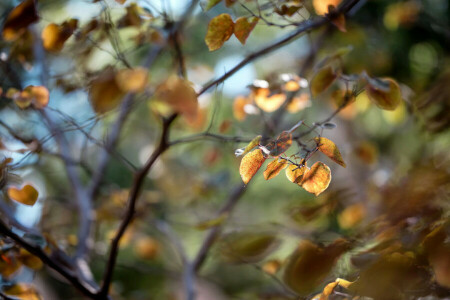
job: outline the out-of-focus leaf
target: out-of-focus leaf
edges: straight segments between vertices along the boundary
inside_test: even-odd
[[[294,3],[294,5],[290,5],[282,4],[280,8],[276,8],[274,11],[278,14],[282,16],[291,16],[293,15],[303,7],[304,6],[300,3]]]
[[[226,213],[222,214],[221,214],[217,217],[216,218],[201,222],[196,225],[195,228],[201,230],[206,230],[220,225],[228,218],[228,214]]]
[[[116,80],[119,87],[123,92],[140,92],[144,90],[147,84],[149,77],[148,71],[143,68],[136,68],[134,69],[124,69],[117,72],[116,76]]]
[[[272,112],[277,110],[284,103],[286,99],[286,95],[281,93],[269,96],[268,89],[258,89],[258,91],[255,95],[254,100],[256,105],[264,111],[267,112]],[[267,93],[263,92],[258,92],[261,91],[267,91]]]
[[[302,181],[305,171],[309,170],[308,169],[306,166],[299,168],[295,165],[289,165],[287,169],[286,170],[286,176],[288,179],[290,181],[294,183],[300,184],[301,180]]]
[[[387,90],[383,90],[383,88],[377,85],[374,85],[369,82],[367,86],[366,91],[368,98],[373,102],[379,107],[385,110],[392,110],[396,109],[399,104],[400,104],[402,100],[402,96],[400,88],[398,84],[392,79],[388,78],[384,78],[383,80],[386,84],[388,86]]]
[[[300,95],[293,98],[291,102],[287,105],[286,110],[290,113],[296,113],[303,110],[311,105],[309,93],[301,93]]]
[[[36,256],[30,253],[26,250],[22,248],[21,247],[20,252],[18,258],[22,263],[24,265],[34,270],[40,270],[43,266],[43,262]]]
[[[20,35],[24,33],[27,27],[31,24],[39,20],[39,17],[37,13],[36,2],[35,0],[24,0],[10,12],[4,24],[2,33],[4,41],[12,41],[17,39]]]
[[[9,253],[3,253],[5,254],[0,254],[0,273],[3,277],[8,279],[20,269],[21,265],[20,261],[17,260],[15,256]]]
[[[190,82],[179,77],[174,75],[172,75],[164,82],[158,86],[155,93],[155,97],[160,100],[170,105],[174,111],[183,115],[187,120],[193,121],[196,119],[198,111],[198,104],[197,95]]]
[[[332,24],[336,26],[341,32],[346,32],[346,22],[345,15],[341,13],[340,14],[331,20]]]
[[[64,46],[64,43],[71,37],[73,33],[76,29],[78,25],[78,19],[71,19],[66,21],[60,25],[54,24],[56,23],[51,23],[45,27],[42,32],[41,36],[43,43],[44,48],[48,51],[57,52],[61,51]]]
[[[360,223],[364,218],[366,214],[366,209],[364,205],[360,203],[358,203],[353,205],[349,206],[342,211],[338,217],[338,222],[340,227],[344,229],[348,229],[353,227]]]
[[[281,160],[275,159],[270,163],[268,164],[266,169],[264,172],[264,178],[267,180],[271,179],[277,176],[281,171],[282,170],[287,167],[287,164],[285,160]]]
[[[211,9],[213,7],[220,3],[223,0],[206,0],[206,3],[204,5],[204,10],[207,11]]]
[[[354,151],[357,157],[367,164],[372,164],[376,162],[378,158],[378,151],[376,147],[373,143],[366,141],[365,142],[361,142],[355,146]]]
[[[236,97],[233,103],[233,114],[235,118],[239,121],[243,121],[247,115],[245,111],[245,106],[251,103],[250,102],[247,98],[241,96],[237,96],[239,97]]]
[[[327,156],[332,160],[338,164],[344,167],[346,167],[346,165],[338,148],[332,141],[326,138],[322,137],[317,137],[313,139],[315,140],[315,141],[318,146],[318,150]]]
[[[350,243],[343,239],[339,239],[324,248],[307,240],[303,240],[295,251],[290,256],[286,265],[283,276],[283,280],[288,287],[301,295],[307,295],[316,289],[323,281],[333,268],[338,258],[350,248]]]
[[[337,286],[341,286],[345,288],[348,288],[353,282],[348,281],[344,279],[338,278],[335,281],[330,283],[325,286],[321,294],[315,296],[310,300],[329,300],[329,298],[333,293],[335,289]]]
[[[205,41],[210,51],[214,51],[220,49],[226,41],[230,38],[234,31],[234,22],[229,14],[224,13],[217,16],[210,21],[205,39]]]
[[[313,0],[313,5],[315,10],[318,15],[323,15],[327,13],[328,13],[328,9],[330,5],[336,7],[340,4],[342,0]]]
[[[7,192],[9,197],[10,198],[16,201],[25,205],[32,206],[35,204],[38,198],[39,194],[37,190],[32,186],[28,184],[19,189],[19,188],[14,187],[10,187]]]
[[[7,295],[10,296],[23,300],[40,300],[42,299],[37,291],[33,286],[23,283],[18,283],[11,286],[4,288],[3,292]]]
[[[30,85],[25,88],[22,92],[20,96],[23,99],[29,99],[26,101],[30,101],[33,106],[38,109],[41,109],[47,106],[49,101],[49,92],[47,88],[43,86],[34,86]]]
[[[138,257],[145,260],[151,260],[155,259],[160,252],[160,246],[159,242],[151,237],[146,236],[138,239],[137,240],[134,246],[134,250]]]
[[[228,262],[237,263],[252,263],[260,261],[276,249],[279,245],[281,241],[274,233],[236,232],[238,233],[232,233],[222,238],[221,246],[221,253]]]
[[[331,180],[331,171],[328,166],[323,163],[319,161],[314,164],[310,169],[310,170],[305,173],[302,180],[300,184],[305,190],[316,195],[317,196],[327,189]]]
[[[445,242],[448,237],[444,226],[439,226],[426,236],[423,243],[428,259],[430,264],[433,269],[435,277],[437,283],[446,288],[450,288],[450,243]]]
[[[234,34],[236,37],[241,43],[241,44],[245,44],[246,41],[251,32],[254,28],[259,20],[259,18],[255,17],[253,17],[249,22],[249,19],[245,17],[241,17],[236,20],[234,27]]]
[[[92,82],[89,90],[90,100],[92,105],[95,112],[101,114],[113,109],[118,106],[124,93],[119,87],[116,80],[115,71],[111,68],[105,68]]]
[[[135,27],[139,28],[142,25],[143,21],[142,15],[146,15],[151,18],[151,15],[136,3],[132,3],[126,7],[126,14],[119,20],[118,25],[120,27]]]
[[[262,165],[266,159],[263,155],[262,151],[260,149],[256,149],[251,152],[247,154],[242,158],[239,171],[242,179],[245,184],[249,184],[248,183],[256,173]]]
[[[273,275],[277,273],[281,266],[281,261],[277,259],[273,259],[264,263],[263,268],[262,266],[263,271],[269,274]]]
[[[337,77],[337,74],[336,74],[331,66],[330,66],[319,69],[312,78],[310,83],[311,93],[314,98],[318,95],[324,91],[334,82]]]

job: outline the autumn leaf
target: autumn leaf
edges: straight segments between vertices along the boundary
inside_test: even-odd
[[[288,150],[292,144],[292,136],[291,132],[287,131],[283,131],[277,138],[275,141],[270,142],[264,146],[260,147],[265,153],[265,154],[276,157],[282,154]]]
[[[250,142],[246,147],[242,148],[236,150],[235,155],[237,156],[241,156],[246,154],[252,150],[256,147],[259,146],[260,141],[262,137],[261,135],[258,135],[250,141]]]
[[[337,27],[341,32],[346,32],[346,22],[345,15],[341,13],[336,16],[336,17],[331,20],[331,23]]]
[[[280,160],[276,159],[269,163],[265,171],[264,172],[264,178],[267,180],[271,179],[277,176],[281,171],[282,170],[287,167],[287,164],[285,160]]]
[[[359,203],[348,206],[347,208],[346,208],[339,214],[338,219],[339,226],[344,229],[349,229],[355,226],[361,222],[364,218],[366,215],[366,209],[364,205],[360,203]]]
[[[11,296],[18,299],[27,300],[38,300],[42,299],[38,292],[37,291],[33,286],[23,283],[18,283],[4,288],[3,291],[6,295]]]
[[[145,88],[148,82],[148,71],[144,68],[139,67],[134,69],[124,69],[117,72],[116,77],[117,84],[120,89],[124,92],[142,92]]]
[[[333,70],[331,66],[330,66],[319,69],[318,71],[317,71],[311,80],[310,85],[312,96],[315,97],[319,94],[326,90],[335,80],[337,77],[337,75]]]
[[[11,41],[16,40],[19,36],[23,34],[28,26],[33,23],[39,20],[39,17],[37,13],[36,4],[36,0],[25,0],[13,9],[8,15],[4,24],[2,33],[4,41]]]
[[[155,259],[160,252],[161,249],[160,244],[158,241],[151,237],[145,236],[146,237],[142,237],[137,240],[134,246],[134,250],[138,257],[145,260],[151,260]]]
[[[313,6],[315,10],[318,15],[323,15],[327,13],[328,13],[329,4],[335,7],[336,7],[339,5],[342,0],[313,0]]]
[[[256,105],[264,111],[267,112],[273,112],[280,108],[283,103],[284,103],[286,99],[286,95],[281,93],[277,94],[275,94],[270,96],[262,94],[259,94],[255,95],[254,100]]]
[[[338,278],[335,281],[330,283],[325,286],[321,294],[317,295],[310,300],[329,300],[329,298],[333,293],[336,287],[339,286],[346,288],[348,288],[353,282],[348,281],[344,279]]]
[[[249,23],[249,18],[243,17],[241,17],[236,20],[234,27],[234,34],[239,41],[244,45],[247,39],[251,32],[254,28],[259,20],[259,18],[255,17],[254,16]]]
[[[29,101],[35,108],[40,109],[41,109],[47,106],[49,101],[49,92],[47,88],[43,86],[34,86],[30,85],[25,88],[22,92],[20,96],[23,99],[29,99],[26,101]]]
[[[25,205],[32,206],[35,204],[38,198],[39,194],[37,190],[32,186],[28,184],[20,188],[12,187],[8,188],[7,195],[8,193],[9,198]]]
[[[251,152],[245,155],[242,159],[240,165],[240,169],[239,171],[242,179],[245,184],[249,184],[248,183],[256,173],[262,165],[266,159],[263,155],[262,151],[260,149],[256,149]]]
[[[210,51],[214,51],[219,49],[223,46],[224,42],[230,38],[234,31],[234,22],[229,14],[224,13],[217,16],[210,21],[205,39],[205,41]]]
[[[309,169],[305,166],[299,168],[297,165],[291,165],[293,164],[289,165],[285,172],[288,179],[290,181],[294,183],[300,184],[301,180],[302,181],[304,173]]]
[[[317,196],[327,189],[331,181],[331,171],[328,166],[321,162],[316,162],[310,169],[310,170],[305,173],[302,180],[300,184],[305,190],[316,195]]]
[[[155,97],[159,100],[165,103],[169,104],[174,111],[183,115],[187,119],[192,122],[196,119],[198,112],[198,104],[197,95],[190,82],[179,77],[175,75],[172,75],[164,82],[158,86],[155,92]]]
[[[274,233],[256,232],[235,232],[224,236],[221,242],[221,253],[228,262],[235,263],[254,263],[261,260],[275,250],[279,246],[280,242],[279,238]]]
[[[379,107],[385,110],[392,110],[396,109],[401,102],[402,98],[401,91],[399,86],[393,79],[387,78],[379,79],[384,81],[387,86],[386,89],[381,86],[373,84],[372,81],[367,85],[366,92],[369,99],[373,102]]]
[[[251,103],[248,99],[242,96],[237,96],[234,101],[233,104],[233,114],[235,118],[239,121],[243,121],[247,115],[245,111],[245,106]]]
[[[92,105],[95,112],[101,114],[106,112],[115,108],[119,105],[124,93],[119,87],[116,80],[116,72],[110,67],[103,70],[96,78],[92,80],[89,91],[90,99]]]
[[[22,248],[21,248],[18,256],[18,260],[25,266],[34,270],[38,270],[42,269],[43,265],[43,262],[36,256],[32,254],[26,250]]]
[[[322,137],[316,137],[314,139],[317,145],[319,151],[326,155],[327,156],[332,160],[338,164],[344,167],[346,167],[346,165],[338,148],[332,141],[326,138]]]
[[[350,243],[343,239],[338,239],[326,247],[322,247],[308,240],[303,240],[295,251],[291,255],[288,260],[283,275],[283,280],[289,288],[301,295],[306,295],[314,291],[316,287],[320,285],[333,268],[338,258],[349,249]]]
[[[223,0],[207,0],[205,5],[204,6],[204,10],[207,11],[211,9],[213,7],[220,3]]]
[[[42,32],[41,36],[43,43],[44,48],[48,51],[54,52],[58,52],[62,50],[67,39],[69,39],[78,26],[78,20],[74,19],[70,19],[69,21],[66,21],[60,25],[53,23],[46,26]]]

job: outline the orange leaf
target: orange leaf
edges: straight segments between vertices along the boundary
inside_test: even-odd
[[[314,164],[308,172],[304,175],[303,179],[300,184],[305,190],[316,195],[317,196],[327,189],[331,181],[331,171],[328,166],[319,161]]]
[[[352,228],[353,227],[358,224],[362,221],[366,214],[366,209],[364,205],[360,203],[357,203],[346,208],[339,214],[338,218],[338,222],[341,228],[346,229]]]
[[[210,21],[205,39],[205,41],[210,51],[214,51],[219,49],[223,46],[224,42],[230,38],[233,33],[234,29],[234,24],[232,19],[229,14],[224,13],[217,16]]]
[[[264,178],[267,180],[271,179],[277,176],[281,171],[282,170],[287,167],[287,164],[285,160],[280,160],[276,159],[269,163],[265,171],[264,172]]]
[[[34,86],[30,85],[25,88],[20,94],[20,98],[25,99],[29,99],[26,101],[29,101],[35,108],[40,109],[41,109],[47,106],[49,101],[49,92],[47,88],[43,86]]]
[[[144,90],[147,84],[148,80],[148,71],[143,68],[136,68],[134,69],[124,69],[119,71],[116,75],[116,79],[118,87],[124,92],[140,92]]]
[[[346,167],[346,165],[338,148],[332,141],[326,138],[322,137],[316,137],[314,139],[318,146],[318,150],[327,156],[332,160],[338,164],[344,167]]]
[[[276,140],[269,143],[264,146],[264,152],[272,156],[278,156],[287,151],[292,144],[292,135],[291,133],[287,131],[283,131],[277,138]]]
[[[331,20],[332,24],[336,26],[341,32],[346,32],[346,22],[345,15],[341,13],[333,19]]]
[[[255,17],[254,16],[250,22],[249,22],[248,18],[244,17],[241,17],[236,20],[234,27],[234,34],[236,37],[241,43],[241,44],[245,44],[246,41],[251,32],[254,28],[259,20],[259,18]]]
[[[402,101],[402,97],[399,85],[392,79],[388,78],[384,78],[382,79],[388,87],[386,90],[377,85],[369,83],[367,86],[366,92],[369,99],[373,102],[379,107],[385,110],[392,110],[396,109],[401,102]]]
[[[252,103],[246,98],[241,96],[237,96],[239,97],[236,97],[233,103],[233,114],[235,118],[239,121],[243,121],[245,119],[246,115],[246,113],[244,107],[249,104]]]
[[[170,105],[172,109],[176,112],[182,114],[190,122],[194,122],[197,117],[198,111],[198,104],[197,95],[190,82],[179,77],[174,75],[172,75],[163,83],[158,86],[155,93],[155,97],[160,100]]]
[[[315,97],[319,94],[326,90],[334,82],[337,77],[337,75],[333,70],[331,66],[329,66],[321,69],[317,71],[311,80],[310,84],[312,96]]]
[[[43,41],[43,45],[46,50],[53,52],[57,52],[61,51],[63,47],[66,40],[70,38],[76,28],[78,24],[78,20],[74,19],[70,19],[70,20],[63,23],[59,25],[52,23],[46,26],[42,32],[41,37]]]
[[[248,183],[260,168],[266,159],[263,155],[262,151],[260,149],[256,149],[251,152],[245,155],[242,159],[240,165],[240,169],[239,171],[242,179],[245,184],[249,184]]]
[[[18,283],[4,289],[4,293],[9,296],[14,296],[14,298],[25,300],[38,300],[42,299],[41,297],[35,288],[31,285],[30,285],[23,283]]]
[[[10,198],[16,201],[25,205],[32,206],[35,204],[38,198],[39,194],[37,190],[32,186],[27,184],[20,189],[13,187],[8,188],[7,192],[9,197]]]
[[[108,67],[101,72],[98,77],[91,82],[91,86],[89,91],[90,99],[92,105],[95,112],[101,114],[113,109],[118,106],[124,93],[119,87],[116,81],[116,77],[115,72],[112,68]]]
[[[318,15],[323,15],[327,13],[329,5],[336,7],[339,5],[342,0],[313,0],[313,5],[315,10]]]
[[[36,4],[36,0],[25,0],[13,9],[9,14],[5,21],[2,33],[5,41],[12,41],[17,39],[20,35],[24,33],[26,28],[31,24],[38,21],[39,17],[37,13]]]
[[[286,94],[275,94],[269,97],[266,94],[262,93],[258,93],[254,98],[256,105],[264,111],[267,112],[272,112],[276,110],[281,107],[281,105],[285,102],[286,98]],[[269,91],[266,89],[259,89],[261,90],[265,90]]]
[[[286,177],[287,177],[289,181],[299,184],[303,178],[304,173],[309,169],[306,166],[299,168],[295,165],[289,165],[287,169],[286,170]]]

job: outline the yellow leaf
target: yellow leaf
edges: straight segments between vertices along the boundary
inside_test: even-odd
[[[287,167],[287,164],[285,160],[281,160],[275,159],[270,163],[268,164],[266,169],[264,172],[264,178],[267,180],[271,179],[277,176],[281,171],[282,170]]]
[[[280,241],[274,233],[248,232],[236,232],[226,235],[221,242],[221,253],[228,262],[237,263],[253,263],[261,260],[275,250],[280,245]]]
[[[275,157],[276,156],[278,156],[282,154],[289,149],[292,144],[292,136],[291,132],[287,131],[283,131],[277,138],[275,141],[269,142],[269,143],[265,145],[263,149],[265,153]]]
[[[300,184],[301,180],[302,181],[304,173],[309,169],[306,166],[299,168],[295,165],[289,165],[287,169],[286,170],[286,176],[288,179],[290,181],[294,183]]]
[[[272,275],[276,274],[276,272],[280,269],[281,265],[281,264],[280,260],[276,259],[271,259],[273,260],[270,260],[265,263],[264,264],[262,268],[264,272],[265,272]]]
[[[322,294],[319,295],[319,297],[317,297],[317,300],[328,300],[330,295],[332,295],[332,294],[334,290],[338,285],[344,287],[344,288],[348,288],[353,282],[348,281],[343,279],[337,278],[335,281],[328,284],[324,287]]]
[[[366,214],[366,210],[364,205],[360,203],[359,203],[352,205],[344,209],[338,217],[338,222],[341,228],[348,229],[353,227],[358,224],[362,221]]]
[[[37,13],[36,4],[36,0],[25,0],[17,6],[9,13],[4,24],[2,33],[4,41],[11,41],[16,40],[19,36],[23,34],[28,26],[34,22],[38,21],[39,17]]]
[[[342,0],[313,0],[313,5],[315,10],[318,15],[323,15],[327,13],[328,13],[328,9],[329,5],[336,7],[339,5]]]
[[[334,82],[337,77],[337,75],[333,70],[331,66],[330,66],[319,69],[318,71],[317,71],[311,80],[310,85],[312,96],[315,97],[319,94],[326,90]]]
[[[13,296],[16,298],[23,300],[40,300],[42,299],[35,288],[33,286],[23,283],[18,283],[11,286],[4,288],[4,293],[9,296]]]
[[[316,195],[317,196],[327,189],[331,180],[331,172],[328,166],[320,162],[316,162],[311,168],[310,170],[305,173],[302,180],[300,184],[305,190]]]
[[[217,16],[210,21],[205,39],[205,41],[210,51],[214,51],[219,49],[223,46],[224,42],[230,38],[234,31],[234,22],[229,14],[224,13]]]
[[[237,96],[239,97],[236,97],[233,103],[233,114],[235,118],[239,121],[243,121],[245,118],[246,117],[245,106],[251,103],[247,98],[241,96]]]
[[[160,252],[160,245],[158,241],[150,237],[144,237],[137,240],[134,250],[138,257],[142,259],[149,260],[155,259],[156,257]]]
[[[275,94],[270,96],[263,94],[256,94],[254,100],[257,106],[266,112],[272,112],[276,110],[281,107],[281,105],[285,102],[286,98],[286,94]]]
[[[32,186],[28,184],[19,189],[14,187],[12,187],[8,188],[8,193],[7,191],[9,198],[10,198],[16,201],[25,205],[32,206],[36,203],[37,200],[39,195],[37,190]]]
[[[174,111],[181,114],[185,117],[190,121],[195,121],[198,111],[198,104],[197,95],[190,82],[179,77],[174,75],[172,75],[164,82],[158,86],[155,92],[155,96],[157,99],[169,104]]]
[[[346,165],[338,148],[332,141],[326,138],[322,137],[317,137],[313,139],[315,140],[315,141],[318,146],[318,150],[327,156],[332,160],[338,164],[344,167],[346,167]]]
[[[133,69],[124,69],[117,72],[116,77],[117,84],[123,92],[140,92],[144,90],[147,84],[148,80],[148,71],[141,67]]]
[[[40,270],[43,266],[43,264],[41,260],[36,256],[32,254],[26,250],[22,248],[21,247],[20,252],[18,258],[23,264],[24,265],[34,270]]]
[[[393,79],[387,78],[383,78],[382,81],[387,85],[387,89],[385,90],[379,86],[374,84],[369,83],[367,86],[366,91],[368,98],[373,102],[379,107],[385,110],[392,110],[396,109],[401,102],[402,98],[401,91],[399,86]]]
[[[245,155],[258,146],[262,137],[263,136],[259,135],[254,138],[250,142],[245,148],[244,147],[241,154],[240,152],[238,156]],[[239,150],[241,150],[240,148]]]
[[[259,18],[255,17],[254,16],[250,22],[249,22],[248,18],[244,17],[241,17],[236,20],[234,27],[234,34],[236,37],[241,43],[241,44],[245,44],[246,41],[251,32],[254,28],[259,20]]]
[[[239,171],[242,179],[245,184],[249,184],[248,183],[256,173],[262,165],[266,159],[263,155],[262,151],[260,149],[256,149],[251,152],[247,154],[242,158]]]
[[[344,252],[348,250],[350,245],[348,241],[342,239],[338,239],[331,244],[325,247],[319,246],[308,240],[303,240],[295,251],[291,255],[288,260],[283,276],[283,279],[287,286],[301,295],[306,295],[314,291],[316,287],[320,285],[333,268],[337,260]]]
[[[124,94],[124,93],[119,87],[116,81],[115,76],[115,72],[112,68],[108,67],[99,74],[99,76],[92,81],[89,91],[90,99],[92,105],[95,112],[101,114],[113,109],[118,106]]]
[[[310,106],[310,97],[308,93],[302,93],[298,96],[294,97],[291,102],[287,105],[286,110],[290,113],[296,113],[304,109],[309,106]]]
[[[30,85],[25,88],[20,94],[20,98],[27,102],[31,103],[35,108],[40,109],[41,109],[47,106],[49,101],[49,92],[47,88],[43,86],[34,86]]]
[[[41,36],[43,43],[44,48],[48,51],[54,52],[58,52],[62,50],[67,39],[69,39],[77,27],[78,25],[78,20],[74,19],[70,19],[69,21],[66,21],[60,25],[52,23],[46,26],[42,32]]]

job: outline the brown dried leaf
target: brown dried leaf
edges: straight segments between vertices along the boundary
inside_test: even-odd
[[[254,16],[249,23],[249,18],[243,17],[241,17],[236,20],[234,27],[234,34],[239,41],[244,45],[247,39],[251,32],[254,28],[259,20],[259,18],[255,17]]]
[[[2,33],[4,41],[11,41],[16,40],[19,36],[23,34],[28,26],[33,23],[39,20],[39,17],[37,13],[36,2],[35,0],[25,0],[13,9],[9,14],[5,21]]]
[[[287,167],[287,164],[285,160],[281,160],[275,159],[270,163],[268,164],[266,169],[264,172],[264,178],[267,180],[271,179],[277,176],[281,171]]]
[[[256,149],[251,152],[245,155],[242,159],[240,165],[240,169],[239,171],[242,179],[245,184],[249,184],[248,183],[260,168],[266,159],[263,155],[262,151],[260,149]]]
[[[300,184],[305,190],[316,195],[317,196],[327,189],[331,181],[331,171],[329,167],[323,163],[319,161],[314,164],[309,171],[305,173],[302,180]]]
[[[229,14],[224,13],[217,16],[210,21],[205,39],[205,41],[210,51],[214,51],[220,49],[226,41],[230,38],[233,33],[234,29],[234,22]]]
[[[315,141],[318,146],[318,150],[327,156],[332,160],[338,164],[344,167],[346,167],[346,165],[338,148],[332,141],[326,138],[322,137],[317,137],[313,139],[315,140]]]

